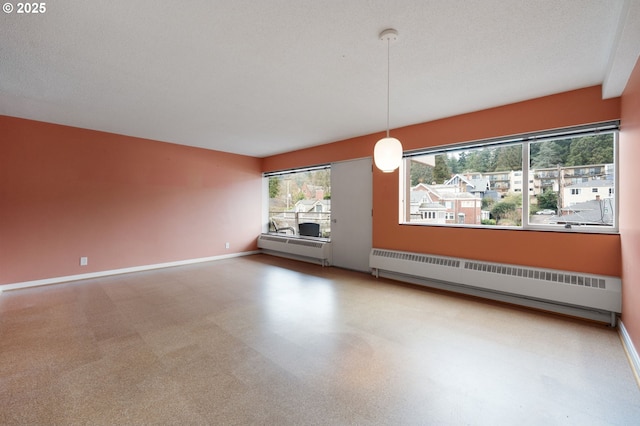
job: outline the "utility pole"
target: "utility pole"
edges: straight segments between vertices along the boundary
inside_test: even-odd
[[[563,206],[563,179],[561,175],[562,174],[561,165],[557,163],[557,175],[558,185],[557,206],[556,215],[559,216],[561,215],[561,210]]]
[[[290,191],[290,180],[287,180],[287,192],[286,201],[287,211],[289,210],[290,204],[290,200],[291,196]]]

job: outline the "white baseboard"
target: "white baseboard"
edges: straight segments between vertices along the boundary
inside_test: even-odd
[[[623,324],[621,320],[618,323],[619,333],[624,347],[628,356],[637,381],[640,387],[640,357],[632,342],[631,338]]]
[[[114,275],[158,269],[199,263],[257,254],[261,252],[260,250],[245,252],[193,259],[163,263],[159,264],[147,265],[111,270],[82,274],[37,280],[0,285],[0,292],[24,288],[47,285],[80,280],[96,278]]]

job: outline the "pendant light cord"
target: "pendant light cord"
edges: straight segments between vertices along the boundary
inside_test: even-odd
[[[387,128],[386,137],[389,138],[390,136],[390,38],[387,38]]]

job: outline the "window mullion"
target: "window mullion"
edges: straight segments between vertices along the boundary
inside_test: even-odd
[[[523,229],[529,229],[529,220],[530,204],[531,198],[529,194],[529,141],[522,141],[522,180],[522,198],[523,196],[522,205],[522,225]]]

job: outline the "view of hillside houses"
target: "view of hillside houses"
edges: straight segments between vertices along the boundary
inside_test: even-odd
[[[575,226],[613,226],[615,216],[614,169],[614,135],[610,133],[528,143],[529,151],[528,177],[523,176],[523,143],[482,146],[408,156],[405,163],[407,180],[404,222],[441,225],[454,224],[494,226],[521,226],[523,222],[523,201],[529,206],[529,224]],[[329,237],[331,220],[331,172],[328,167],[317,170],[299,171],[269,177],[269,231],[293,235],[300,235],[300,224],[315,223],[319,225],[312,236]],[[523,194],[526,186],[527,197]]]
[[[522,170],[522,143],[508,146],[485,147],[448,152],[440,154],[421,155],[410,158],[409,221],[422,223],[518,226],[522,224],[523,189],[526,185]],[[614,152],[613,133],[530,143],[530,157],[527,181],[530,222],[544,224],[612,226],[614,222]]]
[[[300,234],[300,224],[318,223],[317,234],[308,236],[329,237],[330,231],[331,202],[330,198],[331,190],[331,173],[329,167],[318,170],[304,171],[269,177],[269,231],[273,232],[294,235]]]

